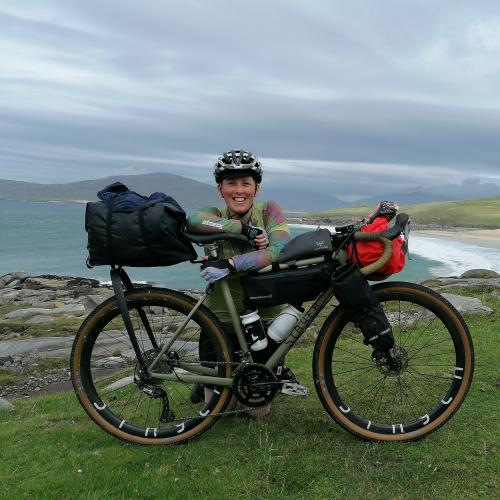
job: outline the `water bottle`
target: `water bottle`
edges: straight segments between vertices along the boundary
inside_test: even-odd
[[[267,333],[270,338],[277,343],[281,343],[288,335],[297,323],[304,310],[301,306],[300,310],[292,305],[288,305],[272,322],[269,326]]]
[[[251,351],[260,351],[266,348],[268,344],[267,337],[260,316],[256,310],[245,310],[240,314],[241,321],[245,330]]]

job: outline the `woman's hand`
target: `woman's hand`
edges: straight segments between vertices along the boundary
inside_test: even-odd
[[[266,248],[269,246],[269,242],[267,233],[265,231],[261,234],[255,237],[254,242],[258,250],[261,250]]]
[[[241,234],[246,236],[251,246],[257,250],[265,249],[269,246],[269,242],[267,234],[264,228],[254,226],[241,222]]]

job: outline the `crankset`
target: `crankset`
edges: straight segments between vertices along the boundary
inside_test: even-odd
[[[281,382],[278,382],[274,373],[263,365],[255,363],[246,363],[239,366],[234,372],[233,377],[232,389],[237,400],[246,406],[251,407],[261,407],[270,403],[281,386]]]

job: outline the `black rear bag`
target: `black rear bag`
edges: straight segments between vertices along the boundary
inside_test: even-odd
[[[88,243],[87,247],[89,252],[88,264],[92,266],[99,265],[113,265],[143,267],[167,266],[190,260],[196,259],[197,255],[191,243],[184,239],[182,233],[186,220],[186,215],[182,208],[173,204],[160,202],[132,212],[113,212],[113,203],[109,206],[102,202],[91,202],[87,204],[85,220],[85,228],[88,234]]]
[[[254,275],[242,276],[241,282],[245,295],[245,303],[250,307],[264,307],[288,303],[296,304],[315,299],[318,295],[330,286],[334,263],[327,263],[300,268],[284,270]]]
[[[335,294],[340,304],[346,307],[353,317],[354,323],[361,331],[364,337],[364,344],[369,344],[377,350],[384,351],[391,349],[394,345],[394,339],[391,326],[375,294],[365,278],[353,264],[348,265],[337,269],[332,278],[332,286]]]

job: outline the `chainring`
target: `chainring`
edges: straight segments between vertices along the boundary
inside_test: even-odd
[[[274,373],[263,365],[255,363],[245,363],[237,368],[233,374],[232,390],[237,400],[246,406],[251,407],[261,407],[266,405],[271,402],[281,386]]]

